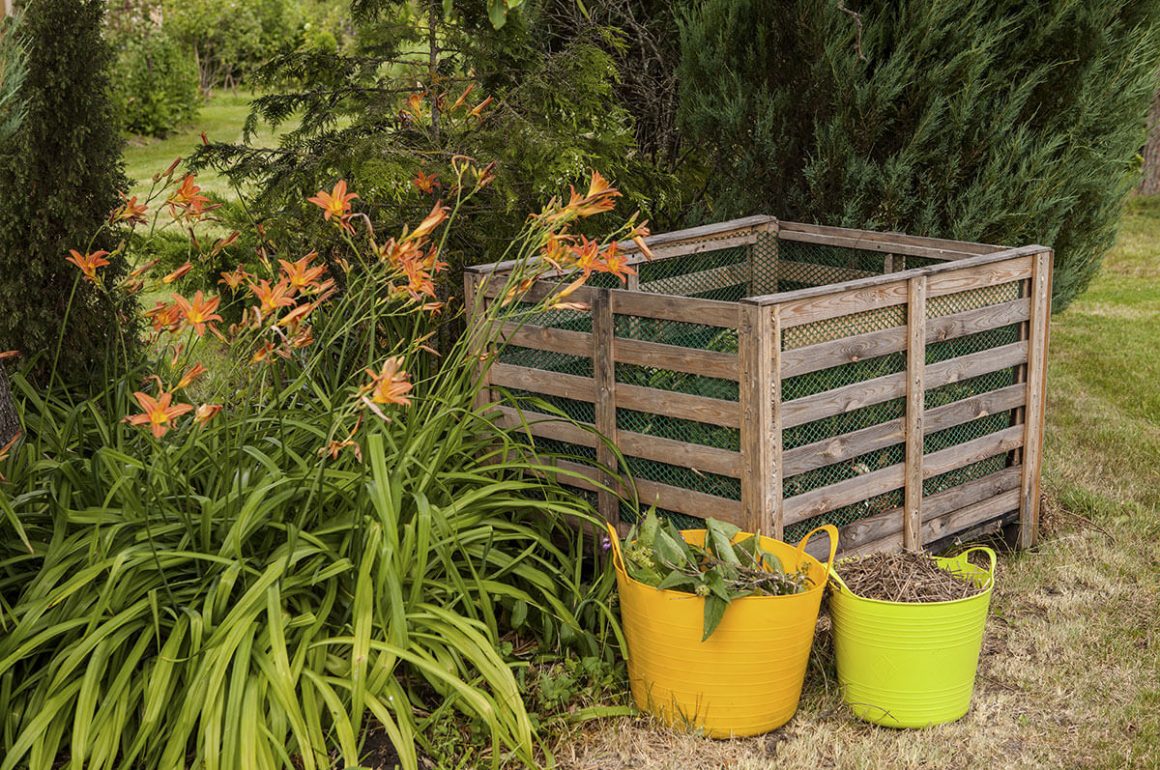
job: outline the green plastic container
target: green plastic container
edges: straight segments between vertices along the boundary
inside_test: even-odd
[[[975,596],[953,601],[926,603],[902,603],[868,599],[857,596],[847,588],[835,570],[831,569],[832,593],[830,603],[838,676],[845,702],[859,718],[880,725],[905,728],[921,727],[958,720],[969,710],[988,609],[993,588],[996,557],[992,549],[975,546],[954,557],[935,559],[941,567],[963,574],[986,588]],[[966,557],[977,550],[990,556],[990,570],[972,565]]]

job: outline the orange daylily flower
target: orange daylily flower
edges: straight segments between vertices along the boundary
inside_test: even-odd
[[[596,265],[595,271],[598,272],[608,273],[618,278],[622,283],[626,282],[628,275],[636,275],[636,270],[628,264],[628,258],[624,255],[619,253],[614,243],[606,252],[603,260]]]
[[[172,404],[173,393],[162,392],[156,400],[144,392],[137,392],[133,394],[143,410],[142,414],[126,416],[123,421],[136,426],[149,426],[154,437],[160,439],[175,425],[178,418],[194,409],[191,404]]]
[[[493,102],[493,96],[489,96],[471,110],[468,112],[469,116],[481,119],[483,111]]]
[[[160,260],[154,259],[138,267],[131,271],[128,277],[131,279],[136,279],[142,276],[156,266]]]
[[[21,356],[21,352],[18,350],[12,349],[14,350],[9,350],[0,352],[0,361],[1,361],[13,358],[17,358]]]
[[[455,111],[465,103],[467,97],[474,90],[476,83],[469,83],[467,87],[452,105],[449,111]]]
[[[199,361],[186,372],[173,389],[175,391],[180,390],[187,387],[204,374],[207,370]]]
[[[408,241],[417,240],[428,236],[443,222],[448,218],[449,212],[449,208],[440,202],[436,202],[431,211],[417,227],[410,234],[405,234],[403,240]]]
[[[416,188],[421,192],[426,194],[430,194],[437,188],[441,186],[438,180],[438,176],[435,174],[428,175],[420,170],[413,182]]]
[[[570,199],[566,208],[572,210],[577,216],[587,217],[610,211],[615,207],[614,198],[622,196],[620,192],[614,188],[597,171],[593,171],[589,189],[584,197],[579,196],[574,189],[570,187]]]
[[[250,290],[261,303],[260,312],[265,315],[276,313],[279,308],[294,305],[293,295],[297,292],[284,278],[272,287],[266,279],[262,279],[258,284],[251,283],[248,285]]]
[[[252,276],[244,270],[244,265],[239,264],[235,270],[220,273],[221,278],[218,283],[226,285],[231,291],[235,291]]]
[[[110,213],[110,223],[124,222],[131,224],[145,224],[148,206],[144,204],[138,204],[137,196],[128,197],[123,192],[118,194],[122,204]]]
[[[236,242],[240,236],[239,231],[233,231],[224,238],[217,240],[211,249],[210,256],[215,256],[221,253],[226,248],[230,246]]]
[[[219,413],[223,407],[218,404],[203,404],[197,407],[194,417],[196,422],[203,427]]]
[[[222,321],[222,317],[215,312],[220,304],[220,297],[214,297],[206,299],[202,291],[198,290],[191,301],[178,294],[172,295],[174,302],[179,309],[186,323],[193,327],[198,337],[203,335],[208,324],[212,330],[214,321]]]
[[[266,360],[275,350],[274,344],[267,339],[258,350],[254,354],[251,359],[251,363],[259,363]]]
[[[321,190],[313,197],[306,199],[324,210],[324,218],[328,221],[335,217],[340,227],[349,231],[353,229],[348,221],[351,215],[351,201],[359,197],[357,194],[347,193],[347,184],[345,180],[339,180],[330,193]]]
[[[195,182],[195,175],[189,174],[184,177],[180,185],[167,199],[171,212],[177,218],[187,215],[196,218],[212,208],[207,206],[210,202],[209,198],[201,194],[201,189]]]
[[[316,308],[318,303],[305,303],[296,307],[282,318],[278,323],[279,326],[284,326],[292,328],[303,320]]]
[[[291,347],[295,349],[301,349],[307,347],[313,343],[314,339],[311,326],[303,326],[298,331],[290,340]]]
[[[180,279],[190,272],[192,268],[192,263],[188,261],[174,271],[168,274],[162,278],[162,284],[170,284]]]
[[[307,287],[318,287],[320,278],[326,273],[326,265],[310,266],[310,262],[317,257],[317,252],[313,252],[294,262],[279,259],[282,268],[284,277],[295,290],[301,290]]]
[[[403,406],[410,406],[410,399],[406,394],[412,390],[413,386],[409,380],[409,376],[402,368],[404,361],[402,356],[396,356],[387,359],[378,373],[369,368],[365,370],[372,382],[364,388],[362,392],[370,394],[370,401],[376,404],[395,404]]]
[[[111,263],[103,257],[109,255],[109,251],[101,250],[83,255],[75,249],[69,249],[70,256],[66,257],[66,261],[74,264],[81,270],[86,280],[88,280],[93,283],[97,283],[97,269],[108,265]]]
[[[146,311],[144,315],[151,320],[154,331],[158,333],[165,331],[175,331],[181,327],[182,313],[181,308],[174,303],[166,303],[159,301],[154,307]]]

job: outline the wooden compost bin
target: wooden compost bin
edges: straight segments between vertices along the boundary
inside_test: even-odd
[[[1021,545],[1036,541],[1043,431],[1052,251],[1042,246],[1007,247],[778,221],[771,216],[758,216],[650,237],[651,262],[632,245],[623,246],[638,273],[625,286],[598,274],[569,298],[589,309],[548,311],[505,328],[483,398],[500,402],[503,419],[526,434],[546,461],[584,475],[565,481],[590,492],[602,515],[624,528],[635,512],[634,488],[601,469],[618,467],[618,454],[596,434],[610,438],[635,481],[635,495],[688,527],[710,516],[791,541],[822,522],[840,526],[845,554],[927,545],[963,533],[1018,521]],[[466,276],[468,295],[493,298],[503,291],[507,263],[472,267]],[[599,490],[592,480],[618,491]]]

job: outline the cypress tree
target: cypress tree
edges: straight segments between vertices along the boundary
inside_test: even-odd
[[[1138,177],[1137,154],[1145,139],[1145,121],[1160,59],[1160,1],[1124,0],[1019,2],[1015,0],[861,0],[794,0],[780,4],[750,0],[702,0],[682,14],[681,119],[687,144],[704,147],[712,166],[710,189],[717,218],[764,211],[789,219],[1006,244],[1040,242],[1056,249],[1055,300],[1061,309],[1088,284],[1114,239],[1122,203]]]
[[[112,56],[100,33],[104,4],[101,0],[56,0],[29,3],[18,30],[27,52],[26,72],[20,95],[25,117],[15,134],[0,149],[0,299],[0,350],[17,349],[36,359],[39,374],[49,372],[78,272],[66,259],[69,250],[114,249],[111,237],[89,242],[117,201],[117,193],[125,184],[120,157],[121,141],[109,96],[108,69]],[[97,377],[105,354],[119,327],[125,330],[127,315],[118,312],[94,286],[82,281],[77,285],[63,338],[58,372],[74,382]],[[121,259],[102,270],[106,284],[115,280],[125,268]]]

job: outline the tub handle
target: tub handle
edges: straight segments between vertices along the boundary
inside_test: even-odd
[[[626,570],[621,549],[621,543],[619,535],[614,525],[610,522],[606,522],[606,526],[610,540],[611,547],[613,558],[613,565],[616,570],[627,576],[627,570]]]
[[[824,524],[815,528],[805,535],[799,542],[797,546],[797,562],[800,565],[808,541],[818,532],[825,532],[829,537],[830,550],[829,557],[825,565],[826,573],[831,572],[835,557],[838,544],[838,531],[836,527],[830,524]]]
[[[982,552],[988,557],[989,561],[988,577],[983,589],[994,585],[995,572],[997,564],[997,559],[995,551],[989,547],[985,546],[973,546],[960,552],[955,558],[965,565],[967,564],[969,555],[974,552]]]

